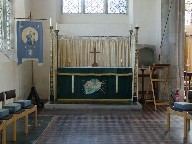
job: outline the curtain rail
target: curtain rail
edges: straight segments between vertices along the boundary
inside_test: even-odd
[[[122,39],[120,38],[124,39],[128,39],[131,37],[129,36],[69,36],[63,35],[59,35],[59,39],[61,39],[65,38],[63,39],[68,38],[78,39],[81,38],[79,39],[83,38],[81,39],[85,38],[89,39],[87,38],[94,38],[92,39],[96,38],[98,39],[101,38],[107,38],[105,39],[109,38],[113,38]]]

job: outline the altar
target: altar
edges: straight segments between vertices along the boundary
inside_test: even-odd
[[[117,101],[132,101],[132,82],[133,78],[132,69],[131,67],[64,67],[62,68],[58,68],[57,71],[57,101],[63,101],[67,100],[72,101],[97,101],[101,100],[102,101],[107,100],[112,101],[110,100]]]

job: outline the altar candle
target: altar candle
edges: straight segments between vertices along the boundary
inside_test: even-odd
[[[50,18],[50,26],[52,26],[52,18]]]
[[[58,24],[56,22],[56,30],[58,30]]]
[[[132,25],[130,23],[130,30],[132,30]]]

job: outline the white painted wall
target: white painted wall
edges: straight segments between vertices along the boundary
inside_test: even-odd
[[[16,67],[15,62],[10,61],[4,54],[0,53],[0,74],[1,72],[0,77],[0,92],[7,91],[5,90],[15,89],[16,87],[16,80],[17,74],[15,73],[16,69]]]
[[[187,34],[188,35],[192,35],[192,25],[185,25],[185,31]]]
[[[27,98],[30,90],[31,84],[31,63],[29,62],[24,62],[24,64],[18,66],[16,61],[13,61],[8,58],[2,53],[0,53],[0,92],[9,90],[14,89],[16,89],[16,92],[19,99],[22,98]],[[30,8],[30,1],[28,0],[15,0],[14,2],[13,0],[14,6],[14,11],[13,16],[16,17],[25,17],[26,11],[28,12]],[[14,48],[16,48],[16,43],[14,44]],[[15,32],[15,27],[14,30]],[[16,41],[16,37],[15,40]]]
[[[48,20],[44,21],[40,21],[43,23],[43,30],[44,34],[43,41],[43,65],[39,67],[37,62],[34,63],[35,72],[34,70],[34,85],[36,88],[39,95],[41,99],[49,99],[49,81],[50,63],[50,36],[49,21],[51,17],[54,24],[55,26],[55,22],[57,17],[57,13],[56,6],[58,1],[59,3],[59,0],[31,0],[31,6],[32,16],[37,19],[41,19],[43,18]]]
[[[129,6],[130,6],[129,12],[128,15],[121,15],[119,16],[111,14],[112,15],[98,14],[63,14],[62,17],[62,21],[60,26],[59,24],[60,32],[59,34],[61,34],[87,36],[103,35],[109,36],[113,36],[115,35],[120,36],[125,36],[129,35],[129,25],[132,24],[134,28],[136,25],[140,27],[139,32],[139,43],[142,44],[159,45],[160,38],[161,34],[161,4],[161,0],[130,0]]]

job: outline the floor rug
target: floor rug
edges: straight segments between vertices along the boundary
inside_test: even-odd
[[[51,123],[46,130],[42,133],[40,137],[35,144],[136,144],[157,144],[166,144],[168,143],[173,144],[188,143],[192,143],[192,138],[190,133],[187,141],[183,139],[183,118],[175,116],[171,116],[171,131],[166,131],[166,113],[165,109],[157,111],[146,110],[142,111],[119,111],[111,110],[113,111],[105,110],[102,111],[98,110],[81,110],[54,110],[49,113],[55,112],[55,115]]]

